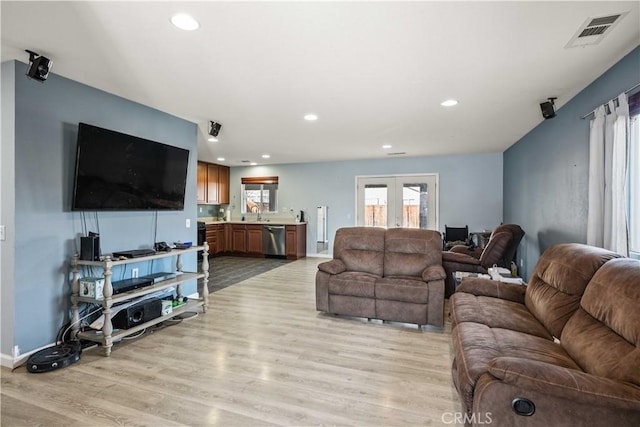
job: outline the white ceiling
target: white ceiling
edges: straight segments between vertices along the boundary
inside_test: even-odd
[[[248,160],[264,164],[387,158],[390,152],[411,156],[492,152],[502,152],[543,120],[538,103],[557,95],[556,107],[560,107],[640,43],[639,2],[264,2],[2,2],[2,61],[14,59],[28,62],[27,48],[53,59],[52,72],[198,123],[198,158],[211,161],[222,155],[232,167]],[[589,18],[629,11],[598,45],[576,48],[565,48],[580,26]],[[200,22],[200,30],[187,33],[172,26],[168,19],[177,12],[188,12]],[[218,143],[206,142],[209,119],[223,124]],[[461,101],[457,107],[443,108],[439,103],[449,97]],[[315,123],[305,122],[302,117],[311,111],[320,117]],[[382,150],[382,144],[393,144],[391,150]],[[266,152],[272,156],[268,161],[259,157]]]

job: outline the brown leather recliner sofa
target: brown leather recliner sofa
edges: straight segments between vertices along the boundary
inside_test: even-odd
[[[640,262],[599,248],[578,244],[560,244],[551,247],[543,253],[535,268],[528,287],[475,278],[464,279],[450,300],[454,354],[452,374],[464,408],[467,425],[490,424],[500,426],[640,426]]]
[[[453,272],[457,271],[477,273],[487,273],[488,269],[494,265],[509,268],[511,262],[514,258],[518,246],[525,233],[521,227],[515,224],[502,224],[493,231],[485,249],[476,248],[470,251],[465,245],[459,245],[455,246],[448,251],[444,251],[442,255],[443,266],[446,272],[445,285],[445,297],[449,298],[454,291],[455,286],[453,276]]]
[[[370,318],[423,325],[443,326],[444,314],[444,271],[441,260],[442,238],[437,231],[414,229],[388,229],[365,227],[348,227],[338,229],[335,237],[333,259],[318,265],[316,276],[316,310],[341,315]]]

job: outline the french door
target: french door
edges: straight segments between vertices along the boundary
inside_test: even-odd
[[[438,209],[437,174],[426,174],[422,175],[410,175],[367,177],[356,177],[357,193],[357,205],[356,209],[357,225],[362,226],[393,228],[402,227],[438,230]]]

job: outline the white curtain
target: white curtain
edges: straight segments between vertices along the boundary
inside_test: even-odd
[[[604,205],[605,175],[604,148],[605,106],[600,106],[595,111],[595,116],[590,125],[590,146],[589,165],[588,188],[588,207],[587,230],[587,244],[600,247],[604,247]]]
[[[627,191],[628,137],[629,110],[626,94],[621,94],[618,98],[618,107],[611,100],[608,104],[610,114],[606,114],[605,106],[598,107],[595,112],[595,116],[591,123],[590,138],[590,146],[587,233],[587,244],[603,247],[628,257],[628,230],[626,216]]]
[[[611,183],[612,202],[611,213],[611,236],[610,249],[625,256],[629,256],[628,239],[627,208],[628,197],[627,178],[628,154],[629,126],[629,108],[626,95],[622,94],[618,99],[618,107],[616,110],[616,119],[613,126],[612,178]]]

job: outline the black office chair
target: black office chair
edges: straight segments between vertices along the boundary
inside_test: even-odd
[[[443,249],[448,250],[452,247],[459,244],[465,245],[469,244],[469,237],[468,224],[464,227],[450,227],[445,224],[445,230],[443,242]]]

